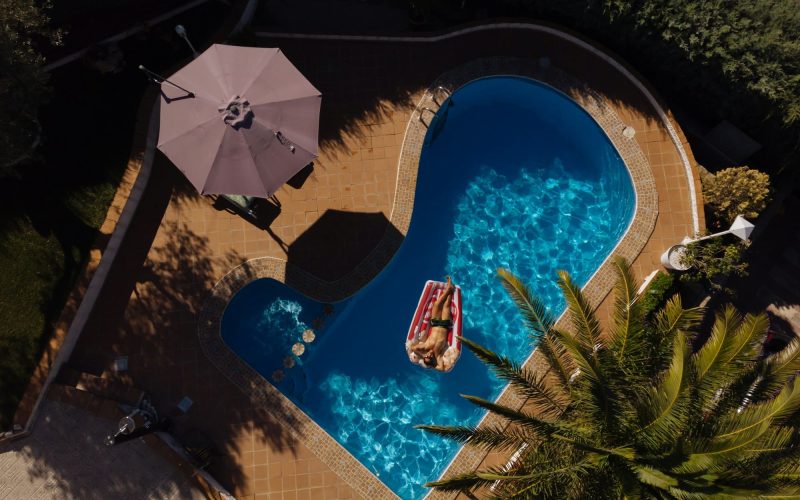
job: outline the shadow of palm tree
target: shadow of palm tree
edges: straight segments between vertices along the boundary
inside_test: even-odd
[[[800,209],[800,193],[796,189],[784,202],[782,209],[762,229],[747,251],[747,258],[749,265],[747,276],[733,278],[725,285],[737,291],[734,303],[741,311],[758,313],[767,310],[776,329],[786,334],[800,335],[800,282],[797,278],[800,267],[800,223],[796,215]]]

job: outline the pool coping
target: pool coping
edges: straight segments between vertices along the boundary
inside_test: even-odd
[[[612,289],[617,279],[611,257],[620,256],[632,263],[645,246],[655,227],[658,211],[658,195],[649,162],[635,138],[605,99],[585,83],[552,66],[547,58],[540,58],[534,68],[523,63],[530,60],[514,58],[491,58],[488,62],[484,60],[474,61],[440,77],[431,88],[435,90],[439,85],[455,89],[476,79],[499,75],[527,77],[550,87],[576,102],[602,129],[624,162],[633,184],[635,199],[635,211],[626,231],[608,255],[583,286],[582,291],[593,309],[597,308]],[[489,454],[489,451],[463,445],[439,477],[450,476],[476,470]],[[495,403],[520,410],[526,401],[507,385],[496,399]],[[523,363],[523,367],[538,372],[547,370],[535,348]],[[495,414],[486,412],[477,426],[504,427],[509,422]],[[453,498],[455,494],[430,490],[425,499]],[[555,324],[562,329],[569,331],[568,318],[564,310]],[[430,90],[426,94],[429,103],[437,104]],[[417,110],[424,109],[424,101]]]
[[[634,186],[636,211],[624,235],[584,287],[584,293],[595,308],[613,287],[614,275],[610,260],[611,255],[620,255],[632,262],[643,249],[654,229],[658,211],[658,197],[654,179],[645,155],[632,135],[624,133],[626,126],[602,97],[583,82],[552,66],[545,57],[538,60],[506,57],[494,57],[474,60],[441,75],[427,90],[410,115],[399,159],[394,199],[386,233],[370,254],[346,276],[331,282],[322,280],[281,259],[267,257],[252,259],[231,270],[214,285],[200,313],[198,332],[201,347],[213,364],[256,405],[263,407],[279,407],[291,412],[294,426],[286,426],[288,431],[305,443],[309,450],[361,495],[373,499],[398,497],[393,492],[330,435],[263,377],[234,353],[222,340],[220,326],[227,302],[243,287],[256,279],[272,278],[285,283],[301,293],[321,302],[334,302],[348,297],[369,283],[389,262],[407,234],[413,211],[418,166],[427,127],[419,117],[427,109],[439,109],[434,95],[440,85],[452,91],[474,79],[498,75],[527,77],[550,86],[578,103],[601,127],[625,163]],[[463,446],[442,474],[458,473],[476,469],[488,453]],[[524,402],[506,388],[496,400],[502,404],[521,407]],[[535,349],[525,364],[533,367],[538,366]],[[486,415],[481,424],[496,423],[493,415]],[[428,497],[440,497],[435,491]],[[288,274],[291,282],[285,282]]]

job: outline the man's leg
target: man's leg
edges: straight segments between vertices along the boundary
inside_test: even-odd
[[[445,290],[437,299],[432,309],[431,317],[437,319],[451,319],[451,313],[450,309],[453,295],[455,289],[452,285],[450,278],[448,276],[447,287]]]
[[[442,293],[437,299],[432,308],[431,313],[431,319],[441,319],[442,315],[443,308],[443,304],[446,299],[446,294]]]
[[[454,287],[444,292],[443,296],[445,300],[442,305],[441,314],[440,318],[443,320],[451,320],[452,318],[451,309],[452,299],[454,291]]]

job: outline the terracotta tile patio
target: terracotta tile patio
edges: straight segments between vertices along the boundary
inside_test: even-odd
[[[536,59],[547,56],[551,64],[583,81],[608,100],[621,120],[636,129],[636,141],[649,161],[658,194],[658,217],[654,230],[633,266],[640,278],[657,268],[660,253],[692,231],[689,191],[682,162],[656,114],[636,88],[611,67],[584,50],[546,33],[517,30],[472,33],[433,43],[385,42],[263,38],[263,46],[280,46],[297,67],[322,91],[321,155],[301,187],[284,186],[277,194],[281,210],[264,206],[270,224],[266,230],[255,226],[210,200],[196,195],[174,167],[159,155],[148,190],[95,311],[69,364],[96,374],[108,369],[115,355],[128,355],[130,368],[125,380],[152,393],[156,406],[167,412],[185,395],[195,401],[187,415],[174,414],[175,434],[202,432],[214,441],[222,455],[210,472],[240,498],[361,498],[350,486],[353,480],[336,475],[288,427],[294,425],[284,408],[259,408],[208,361],[199,346],[197,318],[209,290],[227,271],[253,257],[283,259],[330,282],[345,275],[371,251],[383,235],[382,227],[371,228],[344,251],[309,254],[292,252],[292,244],[328,210],[376,214],[391,220],[399,157],[405,130],[418,98],[439,75],[474,58],[502,55]]]

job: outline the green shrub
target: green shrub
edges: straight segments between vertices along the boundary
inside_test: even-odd
[[[766,206],[770,199],[771,188],[769,176],[765,173],[745,166],[723,169],[712,176],[708,176],[703,179],[703,195],[706,206],[710,209],[714,226],[720,229],[725,229],[732,223],[736,216],[741,214],[748,219],[756,219]]]
[[[746,276],[748,264],[743,259],[744,249],[748,246],[747,242],[728,243],[721,237],[688,244],[681,262],[691,268],[680,276],[680,280],[684,282],[701,282],[713,289],[729,293],[732,291],[723,288],[719,283],[724,278],[731,275]]]
[[[659,271],[650,282],[645,290],[640,297],[640,303],[643,310],[643,314],[646,318],[650,317],[653,312],[659,309],[665,304],[667,299],[674,294],[674,286],[675,282],[673,274],[663,272]]]
[[[43,68],[45,60],[36,47],[44,43],[60,44],[61,33],[49,27],[49,19],[46,14],[50,7],[49,2],[39,2],[32,0],[0,0],[0,87],[3,96],[0,102],[0,176],[15,174],[14,165],[29,155],[39,133],[38,117],[39,107],[49,96],[48,75]]]

